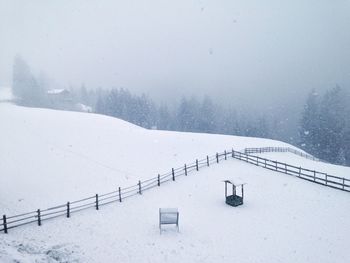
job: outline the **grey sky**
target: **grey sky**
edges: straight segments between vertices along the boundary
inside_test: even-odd
[[[261,103],[266,106],[272,102],[302,98],[311,88],[324,89],[332,87],[337,83],[345,88],[350,88],[350,0],[319,0],[261,1],[257,0],[197,1],[190,0],[108,1],[87,1],[77,0],[37,1],[0,0],[0,86],[9,85],[11,81],[11,68],[14,55],[19,53],[26,59],[36,73],[40,70],[45,71],[60,86],[80,86],[82,82],[88,87],[124,87],[133,92],[145,92],[154,97],[173,97],[189,93],[210,94],[226,102]]]

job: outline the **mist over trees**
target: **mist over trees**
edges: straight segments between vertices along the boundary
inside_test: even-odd
[[[274,133],[276,122],[280,121],[270,116],[240,112],[233,108],[226,108],[213,102],[211,98],[207,96],[203,98],[191,97],[182,97],[179,103],[171,108],[164,104],[158,106],[146,95],[133,95],[125,89],[113,89],[108,91],[102,90],[97,91],[98,97],[96,103],[95,112],[120,118],[146,128],[190,132],[200,132],[277,139]],[[301,117],[298,138],[286,142],[292,143],[296,142],[305,150],[319,158],[333,163],[350,165],[350,117],[350,104],[350,94],[338,86],[329,90],[321,97],[315,90],[311,91],[306,101]]]
[[[31,71],[29,66],[20,56],[16,56],[14,60],[13,69],[13,85],[12,83],[13,95],[16,97],[19,104],[27,106],[45,106],[45,90],[42,84],[34,76]]]
[[[172,130],[176,131],[212,133],[267,138],[283,140],[293,144],[298,144],[303,149],[319,158],[333,163],[350,165],[350,118],[349,93],[340,87],[336,87],[327,91],[322,97],[315,90],[311,91],[306,100],[300,121],[299,134],[293,138],[283,138],[276,134],[276,129],[283,126],[283,122],[289,119],[286,115],[284,120],[273,116],[238,110],[231,106],[227,107],[217,104],[208,96],[200,97],[182,97],[179,102],[170,107],[162,102],[159,106],[150,98],[144,94],[136,95],[125,89],[94,89],[88,88],[83,84],[80,88],[58,89],[52,89],[44,74],[37,76],[33,74],[29,66],[23,58],[16,56],[13,67],[13,93],[18,104],[33,107],[43,107],[57,109],[93,112],[119,118],[148,129]]]
[[[127,89],[113,89],[108,91],[104,90],[96,90],[98,98],[96,102],[95,112],[98,113],[120,118],[146,128],[190,132],[199,132],[225,134],[260,137],[269,137],[267,124],[264,117],[252,118],[248,118],[248,115],[239,114],[234,110],[221,107],[213,102],[211,98],[207,96],[201,99],[192,96],[191,98],[182,97],[179,103],[170,108],[165,103],[158,106],[155,102],[145,95],[132,95]]]
[[[84,105],[79,101],[83,101],[91,105],[95,104],[95,101],[90,101],[87,99],[92,98],[88,93],[89,93],[83,86],[78,97],[71,91],[63,88],[57,89],[52,88],[46,75],[42,72],[36,75],[32,71],[29,65],[21,56],[17,55],[14,59],[12,81],[12,92],[17,104],[30,107],[41,107],[64,110],[68,110],[87,111],[91,112],[90,107]]]
[[[338,86],[329,90],[322,96],[314,91],[311,92],[308,97],[302,115],[300,129],[300,144],[302,148],[321,159],[328,161],[332,163],[350,165],[350,124],[349,120],[350,108],[349,102],[350,94],[340,87]]]

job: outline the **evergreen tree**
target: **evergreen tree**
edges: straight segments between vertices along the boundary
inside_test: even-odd
[[[218,129],[219,133],[221,133],[231,135],[239,135],[241,134],[241,130],[238,123],[238,116],[237,112],[234,109],[230,108],[226,110],[219,109],[218,112],[217,116],[219,116],[219,123],[220,123]]]
[[[89,95],[87,90],[84,84],[82,84],[79,91],[79,99],[82,104],[88,105],[90,104],[89,101],[90,101],[89,99]]]
[[[215,108],[213,103],[211,99],[207,96],[206,96],[200,106],[200,108],[197,112],[198,118],[197,123],[198,121],[198,131],[208,133],[214,133],[216,129],[215,112]]]
[[[256,124],[257,130],[256,137],[264,138],[268,138],[270,137],[269,126],[265,116],[260,116],[257,120]]]
[[[348,122],[344,130],[343,136],[342,145],[344,157],[344,164],[348,166],[350,166],[350,126]]]
[[[347,91],[343,99],[345,108],[342,112],[345,120],[344,124],[344,128],[342,136],[342,145],[344,157],[344,164],[348,166],[350,166],[350,117],[349,119],[350,113],[350,104],[346,103],[350,101],[350,95],[349,91]]]
[[[106,95],[104,91],[100,88],[96,90],[97,98],[95,106],[95,112],[98,113],[107,115],[106,102]]]
[[[184,97],[181,100],[176,116],[177,120],[177,126],[176,128],[181,131],[193,131],[195,127],[194,114],[194,110],[193,112],[194,105],[191,105],[191,102],[189,101]]]
[[[320,117],[318,95],[313,89],[309,94],[302,114],[301,123],[299,131],[300,141],[300,146],[308,152],[317,156],[319,154],[320,148],[319,150],[320,144]]]
[[[154,125],[153,111],[154,109],[153,103],[147,98],[145,94],[142,94],[142,96],[135,99],[137,106],[136,105],[137,111],[136,115],[137,117],[137,121],[138,125],[139,125],[146,128],[152,128]]]
[[[323,98],[320,111],[320,128],[319,132],[320,140],[320,158],[330,161],[332,163],[340,163],[341,158],[340,154],[342,147],[342,135],[344,132],[345,124],[345,120],[344,111],[345,107],[344,94],[341,88],[338,86],[333,89],[327,92],[326,93]]]
[[[16,56],[14,60],[12,85],[13,93],[19,103],[26,106],[44,106],[45,100],[45,90],[43,86],[39,85],[35,78],[32,74],[29,66],[20,56]]]
[[[172,123],[174,122],[173,117],[172,117],[166,104],[162,104],[159,108],[158,110],[157,119],[157,129],[164,130],[171,130],[173,127]]]

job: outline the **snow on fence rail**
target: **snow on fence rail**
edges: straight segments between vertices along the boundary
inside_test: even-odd
[[[303,168],[249,154],[253,148],[249,148],[242,152],[231,150],[220,153],[204,158],[178,168],[172,168],[170,172],[154,177],[144,181],[140,181],[135,185],[123,188],[117,186],[116,190],[103,194],[96,194],[92,196],[60,205],[48,208],[43,210],[39,209],[31,212],[10,216],[3,215],[0,225],[0,230],[7,234],[9,229],[31,224],[36,224],[41,226],[42,222],[59,217],[71,217],[71,215],[80,211],[92,208],[98,210],[103,206],[115,202],[121,202],[129,197],[142,194],[143,192],[155,187],[159,187],[164,183],[170,181],[175,181],[177,177],[185,175],[185,176],[194,171],[199,171],[200,168],[209,166],[214,163],[218,163],[222,160],[226,160],[230,157],[271,170],[295,176],[302,179],[344,191],[350,192],[350,180],[325,173],[313,170]],[[254,148],[255,152],[265,152],[271,147],[267,147],[260,151],[259,148]],[[282,151],[281,148],[273,148]]]

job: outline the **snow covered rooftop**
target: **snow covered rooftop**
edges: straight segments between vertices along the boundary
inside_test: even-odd
[[[52,95],[59,94],[68,93],[70,92],[66,89],[50,89],[52,90],[48,90],[47,93],[48,94]]]

